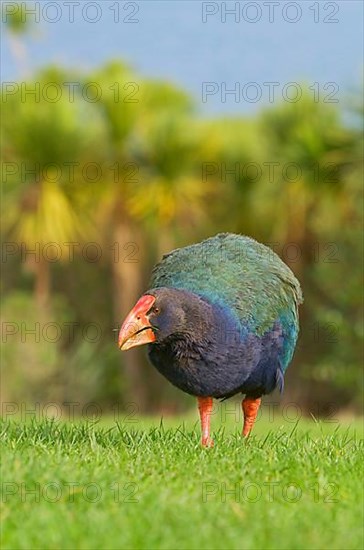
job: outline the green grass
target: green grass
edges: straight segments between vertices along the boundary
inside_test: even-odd
[[[259,421],[253,436],[247,441],[242,441],[236,422],[222,423],[214,419],[215,448],[204,450],[199,446],[199,428],[190,417],[185,424],[172,419],[161,423],[157,418],[127,424],[122,422],[80,423],[41,421],[3,421],[1,425],[2,445],[2,549],[9,549],[198,549],[363,549],[363,512],[361,424],[318,423],[302,419],[297,423]]]

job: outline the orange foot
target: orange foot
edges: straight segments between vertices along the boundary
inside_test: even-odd
[[[213,441],[210,436],[210,420],[213,407],[213,401],[212,397],[198,397],[198,405],[201,423],[202,436],[201,443],[203,447],[213,447]]]
[[[206,448],[210,448],[214,447],[214,442],[212,438],[208,437],[202,437],[201,441],[201,445]]]
[[[245,438],[249,435],[252,429],[257,416],[258,412],[261,402],[261,398],[254,399],[254,398],[245,397],[242,403],[242,407],[244,415],[244,422],[242,434]]]

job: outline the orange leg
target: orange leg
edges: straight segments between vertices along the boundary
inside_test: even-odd
[[[242,407],[244,415],[244,422],[242,435],[246,437],[250,434],[257,416],[258,411],[261,403],[261,398],[254,399],[254,398],[245,397],[245,398],[242,402]]]
[[[213,441],[210,437],[210,419],[213,407],[213,397],[198,397],[198,405],[201,423],[202,437],[201,442],[202,446],[207,447],[213,447]]]

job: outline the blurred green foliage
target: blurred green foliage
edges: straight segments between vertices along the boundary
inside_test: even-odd
[[[343,407],[358,407],[361,378],[360,352],[363,338],[360,308],[362,257],[362,211],[360,204],[362,189],[362,136],[355,126],[344,124],[340,107],[305,96],[296,103],[284,103],[266,109],[253,118],[205,119],[199,116],[191,96],[167,82],[143,80],[123,63],[113,62],[86,76],[50,66],[16,89],[2,91],[3,249],[3,341],[6,345],[3,359],[2,396],[3,400],[102,402],[107,406],[117,402],[136,401],[142,410],[178,409],[186,399],[161,379],[147,363],[141,350],[120,354],[115,343],[115,330],[140,293],[147,287],[150,268],[169,249],[196,241],[220,231],[242,232],[272,246],[291,267],[301,281],[306,301],[301,310],[301,336],[287,384],[286,400],[294,399],[308,409],[314,402],[331,400]],[[70,93],[69,81],[79,83]],[[31,327],[36,334],[26,334]]]

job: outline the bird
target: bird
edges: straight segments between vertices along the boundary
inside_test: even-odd
[[[285,372],[292,359],[299,332],[298,309],[303,300],[300,284],[291,270],[272,249],[247,236],[230,233],[220,233],[199,243],[176,249],[165,255],[152,271],[150,287],[140,298],[122,323],[117,344],[122,351],[147,344],[149,360],[163,376],[176,387],[197,398],[201,427],[201,443],[203,447],[212,447],[214,443],[210,434],[210,418],[213,411],[213,399],[226,399],[240,393],[246,397],[242,400],[243,424],[242,434],[245,438],[250,434],[257,416],[263,395],[269,394],[276,388],[283,392]]]

